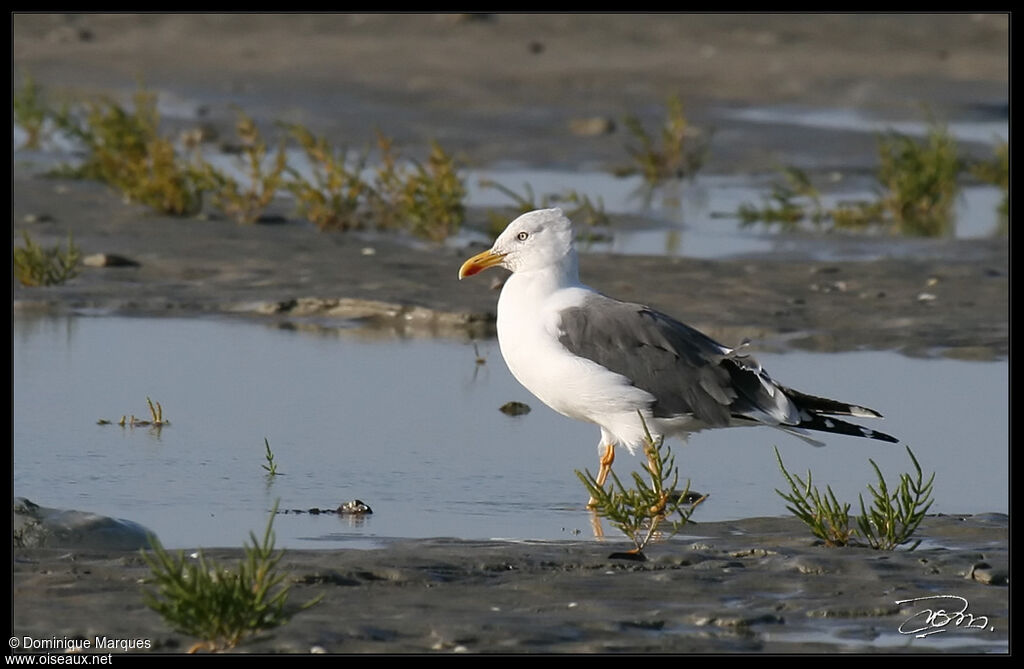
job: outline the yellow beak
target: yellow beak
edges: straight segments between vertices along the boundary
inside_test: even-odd
[[[459,271],[459,279],[474,275],[486,269],[500,264],[504,258],[506,254],[495,253],[491,250],[487,250],[472,257],[464,262]]]

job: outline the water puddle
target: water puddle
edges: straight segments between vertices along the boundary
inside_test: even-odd
[[[508,374],[495,342],[375,337],[361,329],[307,332],[238,320],[104,317],[33,317],[19,314],[14,321],[14,492],[44,506],[86,510],[143,523],[171,547],[237,546],[266,524],[267,512],[278,499],[282,509],[331,508],[358,497],[375,513],[361,518],[303,514],[280,516],[275,525],[279,545],[298,548],[371,546],[391,538],[442,537],[556,540],[592,537],[590,514],[584,509],[586,493],[573,470],[597,467],[597,428],[561,417],[531,398]],[[905,439],[927,472],[936,471],[934,513],[1008,512],[1008,363],[909,358],[886,352],[815,354],[799,352],[758,356],[777,378],[802,390],[867,404],[888,415],[878,427]],[[893,477],[911,468],[902,446],[837,436],[820,450],[777,431],[758,428],[699,433],[686,445],[672,443],[683,477],[691,478],[693,489],[711,494],[694,519],[711,521],[786,514],[784,502],[773,491],[783,483],[771,446],[777,445],[791,472],[814,471],[814,480],[852,502],[874,480],[868,457]],[[160,403],[171,425],[162,429],[96,424],[130,414],[148,418],[147,396]],[[508,401],[526,402],[533,410],[524,416],[510,417],[498,411]],[[280,475],[266,477],[263,439],[269,440]],[[623,476],[640,462],[623,454],[615,465]]]

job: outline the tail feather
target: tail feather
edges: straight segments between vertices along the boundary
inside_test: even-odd
[[[868,418],[883,418],[882,414],[870,408],[846,403],[817,396],[806,394],[783,386],[783,392],[800,408],[816,414],[854,416]]]
[[[899,443],[899,439],[883,432],[868,428],[833,417],[838,415],[868,418],[882,418],[882,414],[872,409],[803,393],[784,387],[784,392],[800,410],[800,422],[796,427],[801,429],[840,434],[873,439],[893,443]]]
[[[802,429],[819,431],[873,439],[893,443],[899,443],[899,439],[885,433],[825,415],[819,414],[809,414],[803,418],[797,427]]]

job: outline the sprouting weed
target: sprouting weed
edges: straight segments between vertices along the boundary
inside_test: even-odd
[[[13,252],[14,275],[21,284],[27,286],[47,286],[61,284],[77,276],[82,255],[69,233],[66,251],[58,245],[47,249],[34,242],[27,231],[23,231],[24,246],[15,248]]]
[[[404,229],[418,236],[434,241],[441,241],[457,231],[465,219],[464,201],[466,190],[454,158],[445,152],[437,142],[433,142],[426,163],[413,162],[407,164],[401,161],[390,138],[378,133],[378,148],[380,152],[380,163],[373,186],[375,195],[372,201],[375,220],[380,227],[391,229]]]
[[[65,165],[54,172],[60,176],[98,180],[114,187],[129,201],[141,203],[163,213],[174,215],[193,215],[201,209],[203,188],[191,166],[178,158],[171,141],[159,134],[159,118],[155,95],[143,89],[134,94],[134,109],[130,111],[110,100],[88,103],[83,111],[74,111],[68,106],[52,116],[56,127],[80,144],[84,156],[80,164],[74,167]]]
[[[306,178],[290,165],[286,170],[290,178],[284,185],[296,199],[298,213],[322,230],[347,230],[363,227],[366,214],[366,205],[373,193],[372,187],[363,179],[362,174],[366,164],[366,155],[360,156],[354,161],[349,158],[348,152],[336,150],[322,137],[318,138],[302,126],[291,124],[284,127],[304,151],[312,170],[312,180]]]
[[[851,504],[840,504],[829,486],[823,496],[817,488],[812,486],[812,476],[809,470],[805,482],[797,475],[792,475],[786,470],[777,448],[775,453],[780,468],[790,487],[790,493],[784,493],[776,489],[777,493],[790,504],[786,508],[806,524],[814,535],[823,541],[826,546],[847,546],[851,541],[856,531],[850,527],[849,509]]]
[[[877,199],[839,203],[829,208],[823,206],[817,189],[812,186],[805,173],[793,167],[784,168],[785,183],[774,185],[763,206],[742,204],[734,214],[744,226],[757,222],[791,228],[806,222],[819,226],[829,222],[835,229],[862,229],[870,227],[883,227],[897,234],[920,236],[941,236],[952,230],[955,200],[958,190],[958,179],[966,163],[959,155],[954,140],[945,127],[933,122],[923,141],[892,131],[878,137],[879,166],[876,173],[879,194]]]
[[[685,115],[681,98],[677,94],[668,98],[666,116],[656,134],[649,133],[637,116],[631,114],[624,117],[623,124],[639,144],[626,146],[637,170],[648,184],[656,184],[669,179],[679,179],[693,176],[705,162],[709,146],[709,136],[694,131]]]
[[[865,545],[878,550],[893,550],[909,542],[932,503],[931,495],[934,473],[925,483],[921,468],[911,449],[906,447],[917,475],[901,474],[899,487],[891,493],[877,464],[869,459],[878,479],[877,487],[867,485],[874,501],[869,509],[865,507],[863,496],[860,497],[861,515],[856,518],[856,528],[851,527],[850,503],[839,503],[829,486],[823,496],[812,483],[809,471],[806,482],[786,470],[777,448],[775,452],[779,466],[790,487],[790,492],[775,491],[790,504],[786,508],[806,524],[813,534],[829,546]],[[916,541],[908,550],[914,550],[921,541]],[[862,540],[857,539],[858,530]]]
[[[273,477],[278,475],[277,467],[274,454],[269,445],[269,440],[265,437],[265,454],[266,464],[261,465],[267,472],[267,477]]]
[[[858,526],[865,541],[873,548],[883,550],[892,550],[909,542],[933,502],[931,495],[935,473],[924,483],[922,470],[912,451],[906,448],[916,472],[914,477],[906,473],[900,474],[898,487],[891,494],[879,468],[873,460],[869,461],[877,476],[877,488],[868,484],[873,500],[870,510],[865,508],[863,496],[860,496],[861,514],[858,518]],[[920,539],[910,546],[909,550],[913,550],[920,544]]]
[[[196,173],[203,190],[211,192],[213,204],[227,216],[242,224],[253,224],[262,216],[284,185],[284,176],[287,165],[284,143],[280,144],[274,157],[268,161],[269,149],[254,120],[239,110],[236,130],[240,145],[240,159],[247,182],[243,184],[204,161]]]
[[[678,532],[689,520],[695,509],[707,496],[702,497],[694,502],[689,502],[689,484],[680,495],[675,490],[678,480],[678,470],[674,464],[674,457],[662,438],[653,439],[644,420],[645,440],[644,451],[648,461],[644,468],[649,481],[637,472],[632,472],[634,487],[626,488],[618,477],[612,472],[612,484],[607,491],[589,471],[575,472],[592,497],[595,513],[606,518],[634,543],[634,553],[641,554],[652,540],[662,535],[659,531],[667,521],[670,531],[669,536]]]
[[[291,586],[285,583],[288,575],[276,569],[284,554],[284,550],[274,551],[275,538],[271,527],[278,507],[276,502],[261,540],[250,532],[250,543],[243,547],[244,555],[235,567],[227,567],[207,557],[200,550],[196,559],[187,558],[182,550],[173,555],[165,549],[155,537],[150,538],[151,551],[142,550],[142,556],[152,570],[147,582],[156,589],[143,589],[143,599],[146,605],[158,613],[177,631],[201,639],[189,652],[203,649],[217,651],[233,648],[250,635],[286,624],[294,613],[319,603],[320,596],[296,608],[286,606]]]

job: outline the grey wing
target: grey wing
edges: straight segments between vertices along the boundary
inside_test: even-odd
[[[775,416],[770,422],[785,422],[796,418],[795,409],[753,359],[734,355],[733,351],[693,328],[642,305],[620,302],[596,294],[579,306],[561,311],[560,341],[570,352],[593,361],[629,379],[632,384],[650,393],[655,399],[651,409],[656,417],[693,415],[709,426],[725,426],[734,415]]]
[[[882,417],[872,409],[802,393],[776,383],[755,359],[722,345],[700,332],[666,315],[641,305],[621,302],[596,294],[579,306],[561,311],[560,341],[570,352],[593,361],[625,377],[655,398],[650,410],[658,417],[692,415],[710,427],[726,426],[735,419],[782,427],[792,427],[795,431],[812,430],[897,442],[895,437],[827,416]]]

